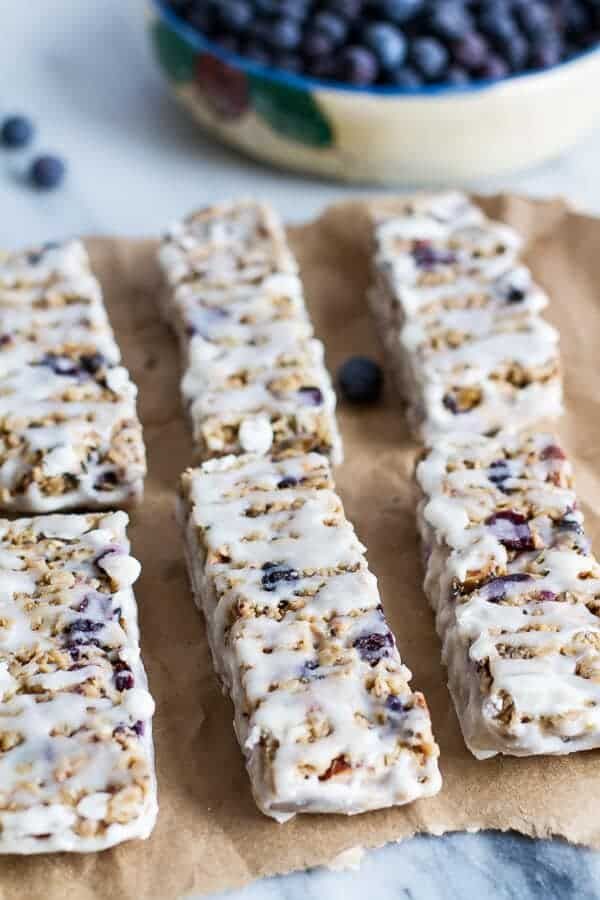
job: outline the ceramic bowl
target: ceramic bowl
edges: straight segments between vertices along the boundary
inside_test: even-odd
[[[148,0],[148,29],[156,57],[175,94],[204,129],[230,145],[276,166],[348,180],[376,183],[429,184],[457,183],[523,169],[565,152],[600,121],[600,93],[594,86],[600,84],[600,48],[595,48],[566,63],[540,73],[529,73],[495,82],[482,82],[463,88],[435,87],[406,91],[386,87],[363,89],[323,82],[264,67],[228,53],[203,38],[171,11],[163,0]]]

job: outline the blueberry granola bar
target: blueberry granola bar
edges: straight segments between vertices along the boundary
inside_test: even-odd
[[[441,437],[426,451],[416,473],[421,493],[418,516],[426,564],[425,591],[435,611],[451,691],[467,746],[478,759],[501,753],[510,755],[559,754],[600,747],[600,567],[591,551],[573,488],[571,467],[554,436],[536,433],[491,438],[457,433]]]
[[[136,390],[121,360],[106,314],[98,281],[92,274],[84,246],[76,240],[60,244],[52,244],[0,258],[0,507],[6,510],[37,513],[78,508],[97,509],[131,505],[141,497],[146,466],[141,427],[136,411]]]
[[[0,853],[37,853],[53,851],[96,851],[135,837],[146,838],[153,828],[157,810],[151,727],[154,706],[140,657],[136,603],[131,586],[139,574],[140,564],[129,555],[125,512],[42,516],[0,522]]]
[[[518,261],[522,241],[511,228],[489,220],[461,193],[446,193],[396,201],[374,215],[373,287],[370,292],[370,302],[396,383],[408,404],[408,422],[417,437],[428,441],[445,432],[457,430],[491,435],[508,424],[524,428],[543,418],[560,416],[562,401],[557,332],[539,316],[548,301],[543,291],[533,283],[529,270]]]
[[[363,550],[333,488],[330,465],[323,455],[314,453],[276,460],[253,454],[208,461],[201,468],[187,471],[182,478],[181,518],[185,528],[189,573],[197,604],[204,611],[215,668],[234,705],[234,727],[245,757],[255,799],[262,812],[282,822],[301,812],[352,814],[403,803],[438,792],[441,782],[429,714],[423,695],[409,688],[410,672],[402,665],[393,636],[386,623],[376,580],[369,570]]]
[[[335,419],[335,395],[325,366],[322,343],[314,338],[295,261],[287,245],[284,230],[271,209],[250,201],[203,209],[171,228],[160,249],[160,260],[167,284],[164,300],[165,315],[178,333],[184,356],[183,398],[193,425],[194,440],[202,459],[241,452],[270,452],[278,455],[315,450],[328,454],[334,463],[341,461],[341,443]]]

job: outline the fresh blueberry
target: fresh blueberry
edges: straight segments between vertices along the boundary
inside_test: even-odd
[[[397,68],[403,63],[406,56],[406,40],[402,32],[393,25],[385,23],[373,23],[364,30],[364,39],[366,44],[375,54],[379,63],[383,69],[392,70]]]
[[[299,580],[300,576],[298,571],[286,565],[268,562],[262,566],[263,575],[261,581],[264,590],[270,592],[275,591],[280,582],[291,582]]]
[[[322,59],[327,59],[331,64],[334,47],[334,42],[328,34],[322,31],[310,29],[304,36],[302,45],[302,49],[311,62],[313,58]]]
[[[457,65],[452,65],[448,70],[446,74],[445,81],[448,85],[456,87],[461,87],[469,84],[471,80],[469,73],[463,68]]]
[[[434,37],[425,36],[414,39],[410,46],[410,55],[411,61],[415,67],[428,81],[433,82],[442,80],[449,60],[448,52],[442,43]]]
[[[490,54],[481,69],[480,74],[483,79],[498,80],[507,76],[510,72],[510,67],[501,57],[496,54]]]
[[[376,57],[368,48],[356,45],[350,45],[342,51],[339,62],[340,66],[340,73],[344,81],[356,86],[367,86],[372,84],[377,80],[379,69]]]
[[[301,30],[297,22],[292,19],[286,18],[280,18],[273,23],[270,29],[269,40],[270,45],[277,50],[294,50],[299,46],[301,39]]]
[[[528,0],[528,2],[519,4],[517,11],[518,18],[520,23],[527,34],[532,37],[537,37],[551,32],[553,25],[552,12],[548,5],[540,0]]]
[[[424,0],[379,0],[378,5],[378,10],[382,16],[397,24],[403,24],[415,18],[424,9]]]
[[[237,31],[242,31],[251,23],[253,14],[251,4],[245,0],[221,0],[218,10],[219,19],[222,25]]]
[[[324,11],[320,11],[311,19],[311,27],[327,36],[330,40],[333,46],[339,46],[345,41],[348,31],[348,23],[343,17],[332,12]]]
[[[357,18],[361,12],[365,0],[328,0],[327,5],[328,11],[338,14],[342,16],[349,21],[351,21]]]
[[[30,171],[31,181],[35,187],[43,189],[52,189],[58,187],[64,179],[66,172],[66,167],[64,162],[61,158],[50,155],[44,155],[35,159],[32,164]]]
[[[536,38],[532,46],[530,57],[530,64],[533,69],[545,69],[553,67],[560,61],[562,53],[562,45],[560,40],[556,35],[549,34]]]
[[[453,46],[453,56],[457,63],[470,71],[478,71],[484,64],[489,50],[488,45],[484,37],[475,30],[464,35],[462,39]]]
[[[458,0],[443,0],[432,6],[427,18],[427,25],[434,34],[443,40],[450,41],[458,40],[473,27],[473,19],[463,3]]]
[[[23,147],[30,143],[34,132],[33,126],[30,120],[23,116],[12,116],[5,119],[1,126],[0,137],[1,143],[8,148],[18,148]]]
[[[343,398],[348,402],[354,404],[368,404],[377,402],[381,394],[383,383],[383,375],[382,370],[378,363],[366,357],[356,356],[345,361],[339,369],[337,377],[338,385]]]
[[[407,90],[416,90],[423,86],[423,78],[413,67],[407,66],[402,66],[390,74],[390,82],[395,86]]]

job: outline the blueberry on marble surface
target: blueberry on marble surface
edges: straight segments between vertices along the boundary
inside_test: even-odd
[[[375,403],[380,397],[383,384],[383,373],[380,365],[375,361],[366,357],[356,356],[345,361],[338,371],[337,380],[340,392],[346,401],[353,404],[366,404]]]
[[[0,139],[3,146],[7,148],[21,148],[27,146],[30,142],[34,133],[34,129],[31,120],[24,116],[18,115],[6,118],[3,122],[0,131]]]
[[[46,190],[58,187],[64,179],[66,172],[66,166],[63,160],[57,156],[49,155],[44,155],[35,159],[31,165],[30,174],[31,182],[35,187]]]

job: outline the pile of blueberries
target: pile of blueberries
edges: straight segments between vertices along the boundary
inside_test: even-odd
[[[42,189],[51,189],[56,187],[63,181],[66,170],[64,161],[59,157],[47,153],[36,157],[31,161],[28,172],[28,181],[35,187]],[[0,123],[0,144],[3,148],[11,150],[18,150],[28,147],[34,138],[35,129],[30,119],[21,115],[14,115],[6,118]]]
[[[360,86],[379,84],[411,89],[428,84],[465,85],[481,79],[501,79],[512,74],[549,68],[600,42],[600,0],[168,0],[170,7],[192,27],[227,50],[258,63],[309,76]]]

